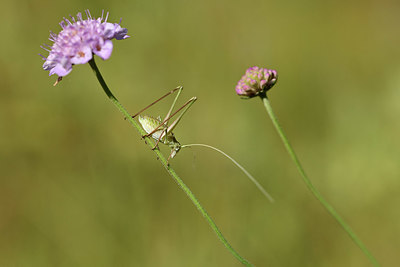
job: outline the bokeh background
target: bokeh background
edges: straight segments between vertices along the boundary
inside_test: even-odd
[[[1,32],[0,56],[0,266],[240,266],[239,262],[227,251],[186,196],[177,186],[136,132],[109,101],[87,65],[79,65],[56,87],[52,86],[56,76],[48,77],[38,53],[48,54],[38,46],[47,41],[49,30],[59,32],[61,18],[89,8],[93,16],[100,16],[102,9],[110,11],[109,21],[118,22],[120,18],[132,37],[123,41],[115,41],[113,55],[107,62],[96,59],[104,77],[116,95],[132,114],[179,84],[185,87],[181,103],[196,95],[198,99],[174,133],[181,143],[206,143],[224,150],[247,168],[277,200],[270,204],[248,179],[225,158],[215,152],[200,148],[182,150],[171,163],[208,211],[234,248],[257,266],[369,266],[369,262],[360,250],[307,190],[277,135],[259,99],[242,100],[235,95],[234,87],[247,68],[256,65],[279,70],[279,81],[269,94],[273,107],[313,183],[347,221],[383,266],[398,266],[400,259],[400,123],[400,61],[399,50],[400,2],[391,0],[371,1],[210,1],[2,1],[0,10]],[[171,97],[147,112],[153,115],[164,115],[171,103]],[[166,155],[169,148],[161,147]]]

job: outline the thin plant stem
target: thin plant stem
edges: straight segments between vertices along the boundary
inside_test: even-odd
[[[248,266],[254,266],[245,259],[237,252],[233,248],[222,234],[215,223],[207,212],[195,196],[184,182],[168,164],[166,159],[163,155],[158,149],[153,150],[163,166],[175,181],[190,199],[206,220],[212,229],[223,244],[243,265]],[[140,126],[131,116],[127,111],[117,99],[108,87],[101,74],[93,58],[89,62],[89,63],[104,91],[108,97],[118,109],[133,126],[137,129],[141,136],[143,136],[146,142],[150,148],[154,147],[152,140],[148,137],[146,137],[146,133],[144,131]]]
[[[220,153],[226,157],[230,160],[247,176],[256,186],[261,192],[269,201],[273,203],[274,201],[274,199],[272,197],[256,179],[241,165],[235,160],[227,154],[221,150],[212,146],[205,144],[188,144],[186,145],[182,145],[181,148],[189,147],[198,146],[206,147],[214,150]]]
[[[339,224],[355,243],[369,259],[374,266],[379,266],[379,264],[372,254],[369,251],[361,240],[357,236],[350,227],[344,220],[328,202],[324,199],[320,193],[314,186],[311,181],[306,174],[298,158],[288,140],[274,113],[269,100],[265,92],[260,96],[269,116],[271,119],[273,124],[282,140],[283,143],[290,156],[294,162],[303,180],[308,188],[317,199],[324,207],[336,220]]]

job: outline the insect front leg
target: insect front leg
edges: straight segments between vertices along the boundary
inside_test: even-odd
[[[169,161],[171,158],[171,156],[173,152],[172,150],[167,160],[167,166],[170,166]]]
[[[162,138],[167,136],[167,130],[169,129],[165,128],[166,129],[162,131],[164,132],[162,132],[157,140],[156,144],[155,145],[152,149],[153,150],[159,147],[158,146],[158,145]]]

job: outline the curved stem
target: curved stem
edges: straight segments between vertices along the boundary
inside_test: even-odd
[[[221,150],[209,145],[203,144],[189,144],[185,145],[182,145],[181,148],[187,147],[198,146],[206,147],[214,150],[222,154],[230,160],[250,179],[262,193],[270,202],[274,202],[274,200],[272,197],[256,179],[242,166],[240,164],[227,154]]]
[[[308,188],[317,199],[324,207],[336,220],[345,231],[350,237],[369,259],[374,266],[379,266],[379,264],[372,254],[369,251],[361,240],[357,236],[346,222],[340,216],[336,211],[322,196],[319,192],[314,186],[311,181],[306,174],[298,158],[284,133],[282,128],[278,122],[277,118],[274,113],[268,98],[265,93],[260,96],[265,107],[278,133],[281,138],[284,145],[290,156],[294,162],[300,174]]]
[[[166,159],[163,155],[158,149],[153,149],[162,164],[167,171],[175,181],[186,194],[203,216],[206,220],[217,236],[227,249],[243,264],[247,266],[253,266],[253,265],[236,252],[228,242],[222,234],[215,223],[207,212],[202,206],[195,196],[182,180],[176,173],[168,164]],[[105,82],[93,58],[89,62],[89,63],[104,91],[112,102],[125,117],[139,132],[141,136],[145,136],[146,134],[142,128],[139,125],[131,116],[113,94]],[[144,137],[147,144],[152,148],[154,147],[152,140],[148,137]]]

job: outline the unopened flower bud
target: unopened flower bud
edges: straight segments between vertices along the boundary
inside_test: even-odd
[[[255,66],[247,69],[246,73],[242,77],[235,88],[238,95],[244,98],[251,98],[259,95],[264,92],[268,91],[277,81],[277,72],[274,70],[266,69]]]

